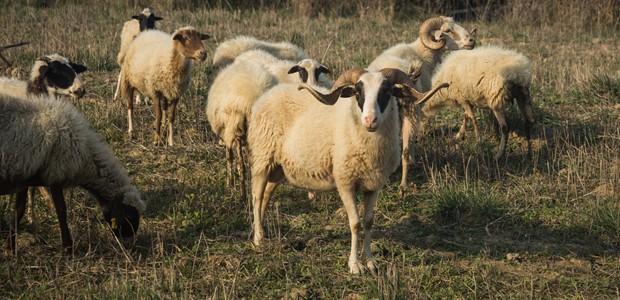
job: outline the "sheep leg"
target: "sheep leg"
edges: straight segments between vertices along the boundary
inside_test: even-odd
[[[455,138],[456,140],[463,139],[465,138],[466,128],[468,118],[467,115],[464,115],[463,117],[461,126],[458,132],[455,136]]]
[[[373,191],[364,193],[364,212],[363,217],[364,235],[363,248],[362,253],[366,256],[367,260],[367,267],[374,276],[378,275],[378,265],[376,261],[371,253],[370,246],[371,241],[372,227],[374,223],[374,209],[378,195],[378,191]]]
[[[280,181],[275,182],[269,181],[268,181],[264,192],[262,204],[261,209],[261,219],[265,220],[264,219],[267,208],[275,190],[280,183]]]
[[[169,114],[168,121],[168,145],[170,146],[174,146],[173,137],[173,124],[175,120],[176,114],[177,100],[175,99],[171,101],[168,113]]]
[[[507,141],[508,133],[508,128],[506,120],[504,115],[503,112],[497,111],[495,110],[493,111],[498,122],[500,126],[501,132],[501,138],[500,145],[498,151],[495,156],[495,160],[499,160],[499,159],[504,153]]]
[[[161,100],[158,96],[154,99],[155,105],[155,116],[156,118],[154,127],[155,131],[154,140],[153,144],[159,144],[160,140],[161,140],[160,135],[161,131],[162,113],[162,105]]]
[[[531,146],[531,128],[535,121],[531,104],[530,99],[529,90],[526,90],[523,97],[518,97],[516,100],[519,110],[522,114],[525,120],[524,127],[525,132],[528,145],[528,157],[532,158],[531,157],[532,153]]]
[[[28,190],[28,194],[25,215],[26,213],[27,221],[31,224],[35,222],[35,216],[34,207],[35,195],[36,197],[35,188],[33,187],[29,187]]]
[[[403,200],[408,186],[407,182],[408,168],[413,156],[409,149],[410,149],[412,137],[411,137],[413,129],[413,122],[406,116],[402,118],[401,131],[402,143],[403,147],[401,155],[401,160],[402,170],[400,188],[400,196]]]
[[[61,233],[62,244],[63,248],[67,251],[71,251],[72,245],[73,245],[69,229],[67,223],[67,213],[66,204],[64,199],[63,190],[61,186],[50,186],[52,198],[57,216]]]
[[[241,201],[246,203],[247,199],[245,180],[245,171],[246,173],[245,164],[245,159],[243,154],[243,150],[242,146],[241,141],[238,140],[236,144],[237,160],[237,166],[239,175],[239,179],[241,194]]]
[[[9,234],[5,242],[4,250],[6,255],[16,255],[17,253],[16,245],[17,231],[18,226],[25,213],[27,200],[28,188],[25,188],[20,191],[16,193],[16,196],[14,210],[15,215],[10,227]]]
[[[233,164],[233,159],[232,148],[226,147],[225,154],[226,152],[227,168],[227,184],[231,189],[234,188]]]
[[[125,88],[123,83],[122,88],[125,93],[125,98],[127,102],[128,122],[128,133],[130,137],[132,137],[133,131],[133,99],[134,89],[130,88]]]
[[[362,229],[356,205],[356,199],[352,188],[337,188],[348,216],[349,224],[351,232],[351,250],[348,262],[350,273],[355,274],[360,274],[365,271],[363,264],[358,260],[358,236]]]
[[[122,68],[119,73],[117,81],[117,85],[113,99],[115,101],[117,101],[119,96],[121,86],[122,70]]]
[[[262,226],[263,216],[262,210],[264,194],[267,183],[268,175],[264,172],[257,172],[253,170],[252,175],[252,185],[253,207],[253,229],[254,233],[253,240],[253,244],[259,247],[264,236],[264,231]]]

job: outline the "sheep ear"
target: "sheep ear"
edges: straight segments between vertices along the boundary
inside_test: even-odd
[[[83,72],[87,70],[87,67],[83,65],[72,63],[70,63],[70,65],[74,70],[78,74]]]
[[[436,41],[438,41],[442,39],[442,34],[444,33],[440,30],[435,30],[433,34],[434,37]]]
[[[161,17],[155,16],[154,19],[155,21],[159,21],[164,19]]]
[[[173,37],[173,40],[177,40],[181,42],[183,42],[185,38],[184,38],[182,34],[178,33],[179,34],[175,34]]]
[[[340,97],[345,98],[352,97],[356,95],[356,92],[354,88],[350,86],[346,86],[348,87],[343,88],[341,92],[340,93]]]
[[[45,75],[49,69],[49,66],[45,65],[43,67],[42,65],[39,69],[39,73],[42,75]]]
[[[131,18],[133,19],[140,20],[140,16],[136,15],[133,15]]]
[[[292,67],[291,68],[288,72],[288,74],[292,74],[298,72],[302,69],[302,67],[298,65],[296,65]]]
[[[318,69],[319,72],[321,73],[332,74],[331,70],[326,67],[323,65],[321,65]]]
[[[475,27],[471,30],[470,31],[470,35],[472,35],[472,36],[476,34],[477,32],[477,28]]]
[[[200,37],[201,38],[199,39],[204,40],[211,38],[211,36],[207,34],[202,34],[201,32]]]

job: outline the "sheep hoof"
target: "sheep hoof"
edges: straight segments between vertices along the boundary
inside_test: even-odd
[[[367,268],[372,275],[373,276],[378,276],[379,272],[376,262],[373,261],[375,260],[369,260],[367,263]]]
[[[308,199],[312,201],[313,200],[315,200],[316,196],[314,192],[308,192]]]
[[[355,260],[356,261],[349,261],[349,265],[350,273],[356,275],[364,274],[366,270],[365,268],[359,261]]]

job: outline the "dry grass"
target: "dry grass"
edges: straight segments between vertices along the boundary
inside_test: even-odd
[[[562,3],[549,1],[547,7],[520,0],[500,19],[461,22],[466,28],[477,27],[479,44],[500,44],[523,52],[534,61],[533,98],[537,122],[533,137],[533,159],[528,160],[519,116],[513,107],[507,114],[515,129],[508,142],[507,156],[497,163],[491,159],[498,143],[488,129],[480,142],[451,143],[461,116],[460,111],[443,111],[429,125],[430,129],[416,146],[416,162],[409,180],[417,186],[402,202],[397,197],[398,171],[379,196],[373,250],[383,272],[379,277],[348,275],[346,261],[350,242],[347,222],[336,193],[321,193],[316,201],[307,201],[304,191],[285,185],[278,190],[267,220],[267,243],[261,250],[252,248],[249,205],[238,201],[238,194],[225,189],[225,157],[209,130],[204,111],[211,70],[208,62],[195,66],[193,84],[181,103],[175,148],[152,147],[153,106],[140,106],[137,110],[135,139],[128,140],[124,105],[111,100],[118,70],[115,61],[122,23],[142,7],[128,7],[112,1],[106,6],[64,4],[54,0],[49,7],[5,5],[1,22],[0,46],[26,40],[33,44],[3,53],[17,68],[2,70],[25,78],[35,57],[58,51],[90,68],[83,76],[89,92],[79,105],[130,172],[150,205],[133,249],[121,248],[106,228],[96,204],[83,190],[73,189],[69,196],[69,219],[76,246],[75,255],[61,255],[58,225],[53,211],[39,200],[36,209],[38,221],[21,227],[17,257],[0,257],[0,298],[140,298],[279,299],[544,298],[619,298],[620,278],[620,43],[617,38],[618,13],[613,11],[613,1],[598,1],[599,13],[589,11],[564,22],[537,14]],[[241,34],[272,40],[295,41],[338,74],[351,66],[364,66],[389,45],[414,39],[422,19],[436,11],[410,18],[399,15],[394,22],[382,15],[329,16],[319,13],[312,18],[300,17],[289,11],[194,9],[164,1],[150,8],[166,19],[157,25],[168,33],[181,26],[192,25],[216,37],[206,43],[211,53],[222,40]],[[6,237],[12,207],[7,196],[0,201],[0,236]],[[568,1],[567,14],[584,10],[573,1]],[[485,112],[478,112],[483,129],[489,128]]]

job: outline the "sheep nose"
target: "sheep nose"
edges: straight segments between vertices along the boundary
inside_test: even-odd
[[[78,98],[82,98],[86,91],[85,88],[82,84],[74,84],[74,86],[71,91],[71,93],[75,95]]]
[[[370,115],[366,115],[363,120],[364,121],[364,125],[368,131],[375,131],[377,127],[377,118],[375,114],[368,114]]]
[[[201,61],[204,61],[207,57],[207,51],[205,50],[200,50],[199,55]]]

